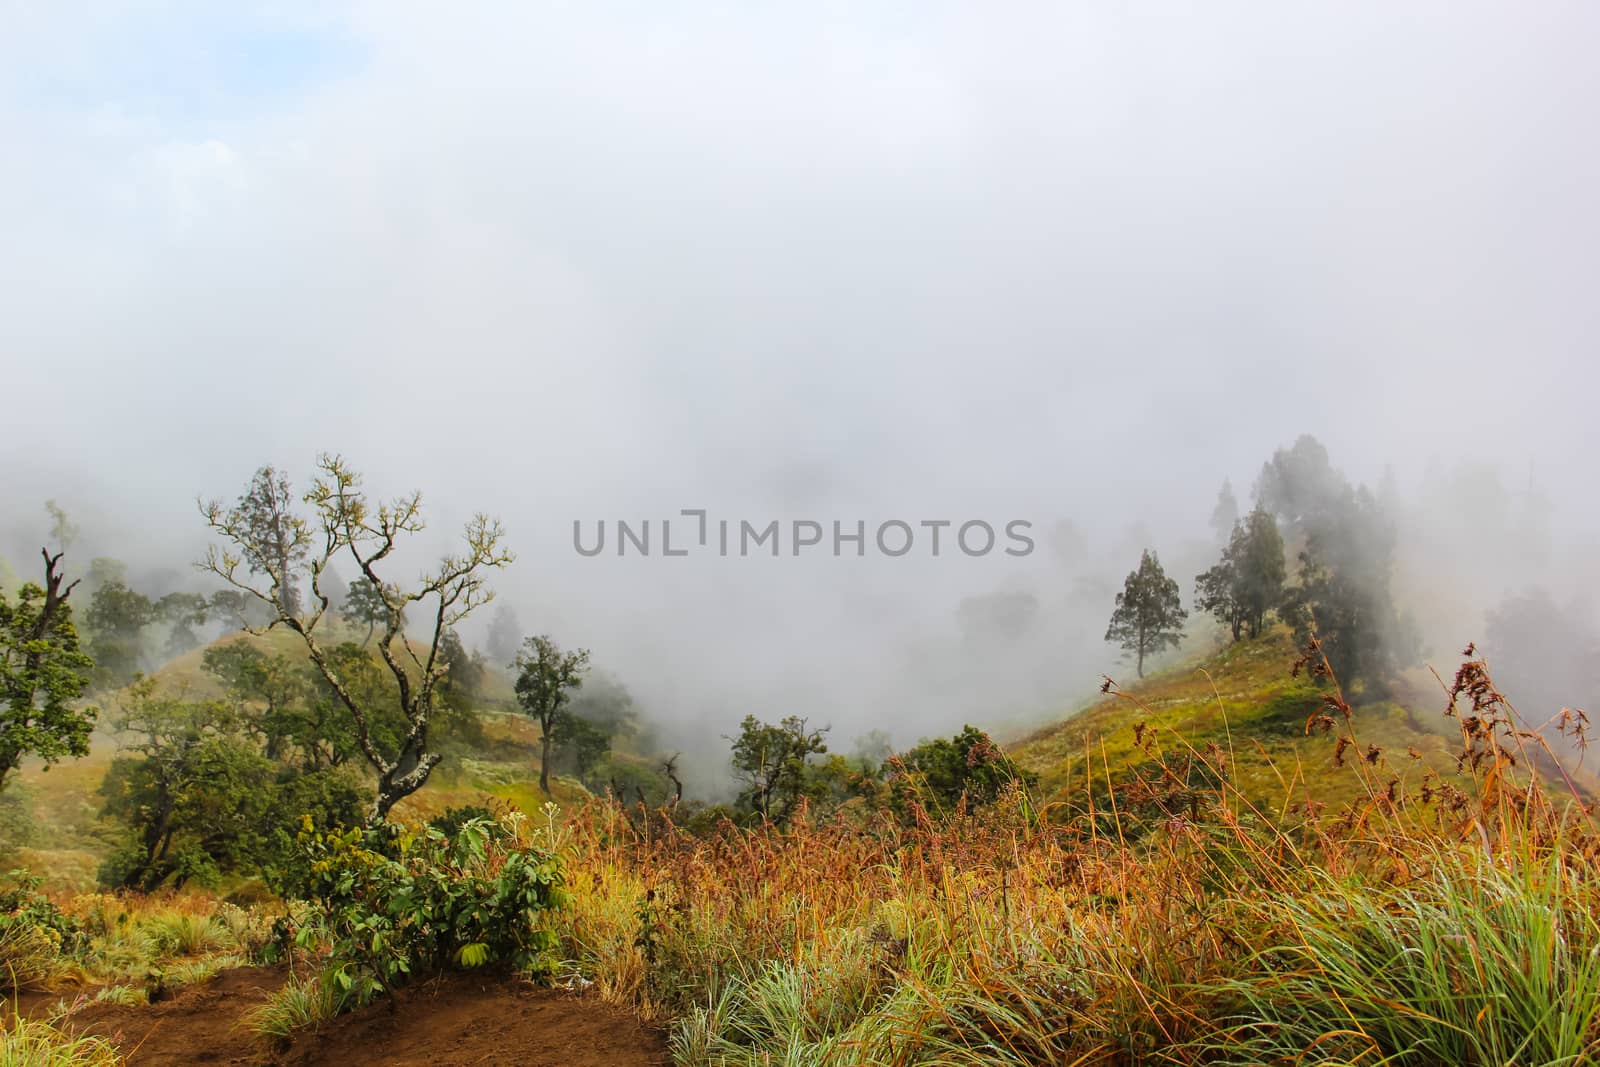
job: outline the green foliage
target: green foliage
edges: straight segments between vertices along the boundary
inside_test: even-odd
[[[735,776],[743,785],[737,801],[739,807],[763,821],[787,822],[804,796],[810,795],[814,783],[807,771],[811,757],[826,753],[825,728],[812,729],[805,718],[790,715],[774,726],[748,714],[742,721],[739,735],[733,739],[731,763]]]
[[[113,687],[125,684],[146,665],[145,630],[161,617],[157,606],[149,597],[128,587],[119,577],[99,585],[83,618],[90,634],[89,648],[96,665],[96,678],[102,686]]]
[[[1221,1000],[1235,999],[1237,1011],[1216,1047],[1228,1063],[1287,1062],[1314,1046],[1325,1061],[1409,1064],[1507,1064],[1574,1065],[1593,1062],[1600,1049],[1600,921],[1584,900],[1574,898],[1558,857],[1541,860],[1531,855],[1499,863],[1452,860],[1416,887],[1392,888],[1353,884],[1319,873],[1311,892],[1264,895],[1249,905],[1260,912],[1261,928],[1290,935],[1254,953],[1243,975],[1217,990]]]
[[[275,886],[294,849],[292,829],[306,815],[318,826],[346,824],[358,820],[369,788],[350,766],[318,759],[290,762],[290,757],[337,741],[318,741],[310,732],[316,721],[301,718],[300,703],[194,702],[158,696],[154,680],[143,679],[129,689],[117,724],[124,736],[124,750],[112,762],[100,786],[105,813],[128,829],[127,839],[101,864],[100,881],[111,886],[149,890],[164,885],[216,885],[226,873],[259,871]],[[272,700],[282,695],[274,683],[285,664],[281,657],[268,658],[244,644],[213,649],[210,663],[235,696],[255,685]],[[308,674],[284,690],[304,695]]]
[[[440,640],[438,654],[444,673],[438,684],[438,698],[434,725],[442,747],[479,750],[488,745],[483,723],[476,709],[482,698],[487,675],[487,668],[481,656],[468,653],[456,630],[447,630]]]
[[[24,584],[13,601],[0,592],[0,788],[24,755],[42,759],[47,766],[65,758],[85,756],[97,713],[93,707],[81,708],[75,705],[88,687],[93,661],[81,651],[68,600],[72,590],[57,570],[61,556],[45,554],[45,585]]]
[[[376,628],[380,625],[387,626],[393,613],[392,605],[396,600],[396,590],[390,590],[387,598],[376,584],[362,574],[351,581],[344,590],[342,614],[351,623],[368,627],[361,643],[363,647],[369,644]],[[401,608],[399,626],[405,626],[404,612]]]
[[[40,841],[43,831],[35,817],[32,791],[19,782],[14,782],[0,792],[0,847],[11,848],[34,846]]]
[[[1247,628],[1251,639],[1259,637],[1263,631],[1268,614],[1280,605],[1286,572],[1282,537],[1271,514],[1258,506],[1244,521],[1236,522],[1220,562],[1199,576],[1196,582],[1196,607],[1211,614],[1230,629],[1234,640],[1239,640]]]
[[[1418,640],[1408,623],[1401,619],[1391,596],[1390,576],[1394,547],[1394,531],[1370,494],[1364,489],[1351,494],[1345,505],[1321,519],[1308,536],[1300,558],[1299,583],[1287,592],[1281,613],[1303,642],[1314,632],[1337,678],[1346,685],[1381,683],[1401,667],[1415,660]]]
[[[1312,435],[1301,435],[1289,449],[1280,449],[1264,464],[1254,490],[1258,506],[1279,517],[1292,536],[1305,536],[1333,516],[1351,490],[1343,475],[1332,467],[1325,447]]]
[[[1412,626],[1397,613],[1390,588],[1396,538],[1390,518],[1374,495],[1364,487],[1354,488],[1331,465],[1325,448],[1311,436],[1301,436],[1289,450],[1279,449],[1264,467],[1256,490],[1259,509],[1278,515],[1291,535],[1302,538],[1298,583],[1289,589],[1278,612],[1304,643],[1314,631],[1338,680],[1351,687],[1358,682],[1379,685],[1401,667],[1415,661],[1419,644]]]
[[[367,742],[390,767],[418,759],[408,746],[409,728],[397,680],[382,661],[354,642],[342,642],[322,651],[323,664],[337,680],[345,695],[362,708]],[[313,668],[308,674],[309,696],[300,712],[301,720],[291,735],[305,750],[323,749],[322,761],[334,767],[361,752],[361,729],[349,712],[331,681]]]
[[[637,795],[662,793],[665,788],[663,777],[647,772],[625,758],[612,758],[612,750],[620,738],[637,737],[639,721],[631,693],[621,681],[605,671],[595,671],[584,676],[581,687],[572,692],[565,707],[552,718],[552,756],[556,764],[576,775],[585,788],[594,791],[607,784],[619,798],[625,798],[631,789]]]
[[[591,786],[594,774],[611,750],[613,734],[604,727],[569,712],[563,712],[557,716],[554,726],[553,742],[557,751],[570,758],[580,781],[587,787]]]
[[[235,508],[214,500],[201,505],[207,524],[225,543],[210,547],[203,566],[235,589],[273,608],[270,626],[283,626],[303,640],[308,656],[353,722],[358,749],[377,777],[377,790],[368,820],[380,822],[397,802],[420,789],[443,757],[428,744],[438,686],[448,672],[440,657],[441,641],[458,623],[492,598],[484,572],[510,564],[515,557],[503,547],[504,530],[498,522],[478,513],[465,525],[463,552],[444,556],[409,588],[384,584],[377,571],[406,539],[425,530],[420,493],[415,492],[388,502],[374,502],[365,491],[362,477],[340,456],[324,454],[318,458],[319,473],[302,500],[314,510],[312,521],[295,514],[286,478],[264,467]],[[376,648],[393,682],[389,700],[366,702],[349,684],[317,634],[332,601],[321,585],[332,581],[335,556],[353,563],[385,604],[385,626]],[[431,639],[421,652],[400,630],[407,607],[422,604],[432,622]],[[393,747],[382,745],[383,719],[397,711],[401,727]],[[304,614],[299,609],[298,582],[308,578],[311,591]]]
[[[513,665],[518,673],[514,684],[517,699],[524,712],[539,723],[541,734],[540,789],[548,795],[551,759],[557,739],[557,729],[572,693],[582,685],[589,658],[588,650],[579,649],[565,654],[547,634],[527,638]]]
[[[914,805],[940,812],[951,812],[964,802],[969,809],[994,802],[1009,788],[1030,788],[1037,784],[1037,776],[1015,765],[984,731],[969,725],[952,738],[925,740],[913,748],[890,758],[888,768],[891,773],[892,799],[895,809],[903,815],[908,814]]]
[[[267,577],[272,583],[273,599],[284,614],[292,616],[298,613],[301,601],[298,572],[310,557],[310,528],[292,512],[295,501],[286,476],[269,465],[257,470],[246,490],[228,516],[229,523],[242,534],[237,540],[243,550],[243,560],[253,573]]]
[[[1117,594],[1114,609],[1105,637],[1106,641],[1118,644],[1136,660],[1138,676],[1142,678],[1145,658],[1178,644],[1187,614],[1181,606],[1177,583],[1165,574],[1154,551],[1146,550],[1142,555],[1139,567],[1128,575],[1123,591]]]
[[[263,829],[272,798],[273,766],[240,732],[238,717],[222,702],[192,702],[156,696],[153,680],[144,679],[132,686],[117,724],[127,737],[126,752],[113,761],[100,787],[107,811],[131,830],[130,841],[104,863],[100,876],[106,884],[148,890],[167,882],[215,884],[222,870],[237,868],[252,854],[252,847]]]
[[[280,893],[293,878],[291,872],[298,860],[299,848],[295,830],[307,818],[318,828],[353,825],[360,821],[369,803],[370,787],[353,765],[347,765],[307,772],[281,771],[273,790],[260,835],[253,843],[251,865],[260,870],[268,887]]]
[[[208,620],[210,608],[207,598],[198,594],[174,592],[162,596],[155,605],[157,617],[169,625],[169,632],[165,653],[168,658],[175,657],[200,646],[201,641],[194,631],[195,627],[204,626]]]
[[[430,827],[414,833],[387,823],[364,829],[322,832],[307,822],[299,837],[302,877],[294,892],[314,904],[296,938],[301,948],[326,947],[330,956],[330,972],[339,991],[362,1003],[381,991],[390,991],[413,976],[454,966],[472,968],[498,964],[521,972],[543,973],[551,966],[556,940],[542,920],[541,913],[562,903],[562,869],[554,853],[536,846],[519,846],[489,820],[470,819],[450,835]]]
[[[83,925],[76,917],[66,914],[40,890],[42,879],[24,870],[12,870],[0,884],[0,981],[6,989],[18,990],[45,987],[63,971],[63,957],[81,950],[87,941]]]

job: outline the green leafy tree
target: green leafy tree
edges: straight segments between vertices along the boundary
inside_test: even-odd
[[[212,645],[202,653],[201,667],[220,683],[245,727],[263,741],[267,757],[276,760],[284,759],[283,739],[286,733],[284,724],[295,712],[295,706],[306,699],[303,674],[287,657],[280,654],[269,655],[247,639]]]
[[[587,788],[593,789],[594,774],[611,751],[614,736],[612,731],[603,725],[590,721],[570,711],[565,711],[557,715],[553,730],[553,742],[558,755],[569,758],[580,781]]]
[[[119,578],[110,578],[98,587],[92,596],[84,621],[90,632],[89,651],[96,663],[98,678],[103,685],[114,687],[127,683],[135,674],[146,666],[145,630],[159,619],[160,611],[149,597],[130,588]]]
[[[311,545],[304,522],[295,515],[296,501],[286,476],[270,465],[257,470],[245,492],[227,516],[229,523],[240,535],[234,539],[250,572],[271,581],[272,598],[278,611],[285,616],[299,615],[301,572],[309,558]]]
[[[201,642],[194,629],[203,627],[209,619],[209,603],[206,597],[198,594],[175,592],[162,596],[155,604],[156,615],[170,627],[165,651],[168,658],[174,658],[199,646]]]
[[[648,783],[652,794],[663,792],[663,784],[657,775],[637,769],[610,757],[618,739],[637,734],[639,721],[631,693],[617,677],[603,670],[593,670],[586,675],[582,687],[572,694],[567,706],[556,719],[554,739],[557,758],[572,768],[586,788],[596,789],[604,770],[619,788],[626,783],[640,790]]]
[[[1196,582],[1196,608],[1211,614],[1229,628],[1236,642],[1247,630],[1251,639],[1259,637],[1265,627],[1267,616],[1281,604],[1286,573],[1283,541],[1273,516],[1258,506],[1244,521],[1236,523],[1219,563],[1200,575]]]
[[[742,721],[739,735],[732,739],[731,765],[735,776],[743,785],[738,800],[739,806],[764,821],[783,823],[790,819],[802,798],[808,795],[808,765],[811,757],[827,753],[826,728],[812,729],[804,717],[788,716],[777,724],[765,723],[748,714]]]
[[[1179,643],[1187,614],[1181,606],[1177,583],[1165,574],[1154,551],[1146,550],[1142,555],[1139,567],[1128,575],[1122,592],[1116,595],[1115,606],[1105,637],[1106,641],[1116,643],[1135,659],[1138,676],[1142,678],[1145,659]]]
[[[243,729],[262,743],[267,758],[309,772],[340,767],[359,753],[353,723],[315,667],[279,654],[269,654],[250,641],[235,641],[209,647],[202,656],[202,667],[221,683],[238,716]],[[351,644],[332,646],[328,655],[341,669],[350,688],[382,709],[393,702],[383,690],[385,678],[381,665]],[[394,746],[397,731],[391,718],[380,730],[380,744]]]
[[[391,605],[399,599],[396,590],[381,590],[363,575],[348,583],[343,594],[343,607],[340,612],[344,618],[357,625],[366,624],[367,630],[361,643],[364,648],[370,643],[375,629],[380,625],[386,625],[390,620]],[[397,629],[403,630],[406,624],[402,607],[402,612]]]
[[[1298,583],[1288,588],[1280,612],[1303,642],[1314,632],[1339,682],[1354,689],[1358,684],[1377,696],[1397,670],[1417,659],[1417,640],[1413,626],[1399,614],[1393,600],[1390,583],[1394,545],[1394,531],[1368,491],[1363,488],[1352,493],[1347,505],[1317,519],[1300,553]]]
[[[1255,487],[1256,504],[1279,518],[1293,538],[1304,536],[1335,513],[1343,510],[1351,491],[1343,476],[1332,467],[1326,448],[1313,436],[1301,435],[1290,448],[1277,450],[1271,459],[1264,464]]]
[[[414,769],[420,756],[406,744],[409,727],[392,674],[372,652],[352,642],[341,642],[325,649],[325,662],[340,681],[340,689],[360,706],[367,709],[366,740],[386,759],[394,762],[396,775],[404,775]],[[313,695],[296,721],[288,738],[304,752],[313,766],[338,767],[350,758],[358,758],[363,752],[361,733],[353,717],[347,713],[340,694],[315,665],[306,672],[306,682]],[[438,715],[444,703],[441,698],[434,712]]]
[[[1297,582],[1287,588],[1279,613],[1303,641],[1314,631],[1339,680],[1350,687],[1382,686],[1401,667],[1415,661],[1419,648],[1414,626],[1397,611],[1390,586],[1396,540],[1390,518],[1377,499],[1366,487],[1353,488],[1331,464],[1325,448],[1314,438],[1303,435],[1290,449],[1278,451],[1264,467],[1257,485],[1258,506],[1276,515],[1301,546]]]
[[[477,707],[482,698],[486,674],[486,666],[481,656],[468,652],[456,631],[450,630],[441,642],[440,657],[446,672],[439,685],[438,727],[442,741],[472,748],[481,748],[488,742]]]
[[[516,671],[515,692],[521,708],[540,725],[541,735],[540,789],[548,795],[551,759],[558,735],[557,728],[573,692],[582,685],[589,658],[588,650],[562,651],[549,636],[541,635],[527,638],[513,665]]]
[[[89,686],[93,660],[81,650],[68,601],[76,583],[65,583],[60,569],[61,553],[44,552],[44,585],[23,584],[13,601],[0,592],[0,789],[24,756],[40,757],[47,767],[63,759],[86,756],[97,713],[96,708],[76,706]]]
[[[213,881],[222,871],[241,867],[261,831],[270,801],[273,774],[270,762],[239,733],[236,715],[223,701],[192,702],[156,696],[153,679],[135,681],[115,725],[126,736],[125,753],[114,760],[100,788],[107,814],[127,824],[133,841],[106,862],[101,879],[112,885],[149,891],[170,881],[178,887],[189,880]]]
[[[318,462],[319,472],[304,500],[313,513],[309,520],[289,510],[287,482],[271,476],[271,521],[266,523],[250,492],[231,510],[217,500],[201,506],[206,522],[227,544],[209,550],[204,565],[232,587],[273,608],[269,627],[282,625],[300,637],[315,668],[354,722],[357,747],[377,777],[377,792],[368,820],[382,822],[395,803],[421,788],[442,756],[428,745],[437,688],[447,671],[439,656],[444,635],[493,596],[487,587],[487,572],[507,565],[515,558],[504,547],[502,525],[480,513],[465,526],[463,551],[447,556],[409,587],[385,583],[379,573],[408,538],[424,530],[421,495],[415,492],[386,503],[373,503],[364,491],[361,478],[340,456],[322,455]],[[376,649],[391,678],[377,704],[358,696],[318,633],[331,603],[321,584],[334,557],[351,564],[382,595],[387,611]],[[426,639],[410,641],[400,631],[408,608],[415,607],[430,621]],[[311,592],[301,613],[287,594],[303,569]],[[380,733],[385,720],[404,724],[394,747],[382,747]]]

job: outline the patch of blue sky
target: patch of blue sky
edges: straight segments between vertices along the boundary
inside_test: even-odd
[[[368,59],[368,47],[335,22],[273,17],[223,4],[189,7],[178,5],[121,17],[99,25],[58,26],[39,43],[43,47],[12,70],[11,88],[24,105],[41,111],[114,109],[127,115],[157,120],[168,129],[201,131],[212,125],[273,114],[307,91],[360,73]]]

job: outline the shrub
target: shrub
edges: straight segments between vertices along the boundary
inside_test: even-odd
[[[17,990],[47,987],[70,969],[68,958],[82,947],[85,940],[82,927],[78,920],[64,913],[38,890],[42,880],[23,871],[12,871],[7,876],[8,885],[0,887],[0,981],[6,989]]]
[[[545,973],[552,965],[556,938],[542,923],[540,913],[562,903],[562,870],[554,853],[541,847],[518,844],[489,820],[471,819],[452,838],[431,827],[414,833],[386,823],[372,828],[321,833],[308,820],[299,838],[305,867],[299,894],[313,903],[295,939],[302,949],[324,944],[330,949],[332,978],[342,992],[363,1003],[380,991],[390,992],[412,974],[454,967],[475,968],[496,965],[524,972]]]
[[[149,924],[149,934],[156,950],[161,956],[194,957],[214,952],[234,949],[238,946],[227,926],[211,916],[182,911],[176,911],[154,917]]]

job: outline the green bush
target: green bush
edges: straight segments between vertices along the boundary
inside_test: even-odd
[[[13,991],[48,987],[68,969],[71,956],[81,950],[87,940],[81,922],[62,912],[50,899],[38,891],[42,879],[21,870],[9,872],[5,884],[0,884],[0,987]]]
[[[412,832],[387,823],[373,828],[321,832],[308,819],[299,837],[303,867],[297,894],[312,903],[294,939],[301,948],[328,947],[334,982],[358,1004],[383,991],[390,992],[412,975],[450,968],[501,967],[541,974],[551,969],[557,938],[543,923],[540,913],[562,904],[563,875],[557,856],[543,848],[519,845],[490,820],[470,819],[451,837],[432,827]]]
[[[0,884],[0,930],[20,925],[39,928],[50,933],[54,941],[67,953],[81,948],[85,940],[82,926],[78,919],[62,912],[49,898],[39,891],[44,879],[19,868],[8,873]]]

